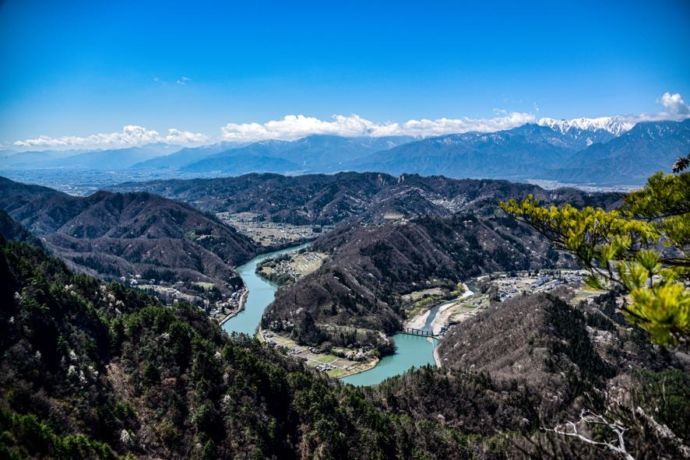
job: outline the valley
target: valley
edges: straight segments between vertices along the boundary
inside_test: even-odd
[[[0,0],[0,460],[690,460],[690,0],[634,1],[331,2],[126,0],[116,2]]]
[[[105,192],[78,199],[45,188],[5,182],[6,206],[15,217],[47,234],[46,241],[69,262],[98,274],[155,295],[165,303],[186,302],[199,306],[229,332],[258,333],[265,341],[292,354],[298,354],[333,377],[344,377],[372,367],[382,358],[391,355],[386,361],[406,353],[395,354],[395,337],[398,343],[409,340],[394,335],[417,323],[421,315],[434,311],[435,323],[424,327],[438,336],[469,312],[467,304],[456,300],[469,291],[462,283],[486,272],[572,266],[572,261],[548,250],[548,245],[527,229],[495,215],[494,206],[500,198],[534,193],[549,200],[569,200],[613,206],[618,199],[617,194],[593,195],[570,189],[546,191],[533,186],[494,181],[459,181],[438,177],[403,176],[396,178],[380,174],[345,174],[290,177],[255,174],[234,178],[128,184],[112,196]],[[229,261],[225,278],[233,280],[230,286],[208,276],[208,267],[193,277],[153,276],[151,270],[121,269],[101,256],[86,266],[87,257],[66,251],[54,242],[66,232],[103,252],[102,231],[83,226],[96,224],[86,215],[107,215],[93,207],[104,199],[112,221],[124,227],[123,217],[136,222],[142,211],[130,212],[127,199],[162,200],[149,191],[164,192],[171,198],[183,199],[204,213],[215,213],[215,230],[199,230],[198,224],[177,236],[159,227],[160,216],[148,219],[143,235],[165,234],[170,244],[197,244]],[[56,201],[78,208],[56,222],[42,217],[42,202]],[[230,232],[244,244],[245,257],[229,259],[217,232]],[[121,238],[120,246],[144,243],[130,232],[109,232]],[[113,254],[130,264],[140,260],[113,250]],[[431,359],[432,346],[423,361],[409,361],[406,366],[418,365]],[[257,252],[263,254],[241,266],[236,263]],[[190,218],[181,214],[174,223],[189,223]],[[292,249],[305,241],[312,241],[308,249]],[[281,286],[273,299],[274,288],[264,277]],[[85,229],[75,234],[73,228]]]
[[[241,233],[250,238],[260,247],[265,249],[269,249],[294,245],[314,239],[323,232],[328,230],[333,227],[328,226],[324,227],[319,225],[295,225],[287,223],[277,222],[266,222],[261,214],[250,212],[241,212],[237,213],[223,212],[219,212],[215,214],[223,223],[236,229]]]
[[[620,193],[586,193],[575,189],[544,190],[532,185],[496,181],[349,173],[324,176],[253,175],[231,178],[139,184],[171,195],[165,198],[143,191],[102,192],[79,199],[46,188],[3,181],[4,236],[27,241],[37,241],[78,271],[89,273],[60,242],[62,238],[131,263],[132,271],[113,279],[103,270],[94,274],[114,283],[85,288],[74,287],[90,278],[78,275],[52,289],[78,289],[77,299],[107,293],[92,300],[121,346],[112,357],[92,357],[105,384],[87,367],[76,367],[84,358],[68,358],[89,389],[108,398],[138,400],[136,410],[113,421],[127,436],[106,442],[121,452],[146,444],[162,453],[178,452],[169,439],[182,428],[231,452],[221,433],[197,422],[201,410],[223,414],[223,433],[235,433],[250,417],[229,415],[247,409],[257,390],[238,393],[241,388],[261,388],[270,393],[251,406],[258,416],[312,423],[302,411],[324,398],[336,398],[338,407],[367,407],[365,416],[349,408],[344,420],[352,433],[374,430],[365,417],[393,417],[395,429],[415,433],[415,444],[441,435],[432,452],[461,448],[479,454],[504,433],[524,433],[512,438],[521,448],[499,447],[507,457],[545,442],[573,451],[572,457],[584,455],[580,447],[540,432],[538,427],[572,419],[585,398],[613,389],[637,396],[651,381],[688,373],[683,354],[665,354],[644,340],[640,329],[626,327],[613,296],[584,286],[585,275],[569,255],[554,250],[540,233],[504,215],[498,201],[535,195],[546,203],[615,208],[621,204]],[[222,304],[187,299],[187,284],[154,282],[136,273],[137,259],[104,245],[105,241],[133,246],[150,241],[161,249],[159,265],[172,256],[164,242],[188,248],[185,254],[199,254],[199,259],[224,260],[225,276],[211,279],[204,264],[187,281],[203,291],[233,279]],[[183,417],[177,413],[179,399],[195,400],[203,389],[206,405]],[[177,378],[182,371],[190,382],[204,379],[209,387],[193,390]],[[299,388],[320,384],[306,382],[324,382],[320,395],[305,396]],[[188,347],[186,336],[197,329],[216,346],[196,338]],[[6,354],[0,364],[27,379]],[[587,407],[612,408],[610,400],[593,399]],[[266,441],[262,449],[299,449]],[[678,420],[664,412],[663,419],[677,427]],[[118,317],[128,307],[122,333]],[[82,427],[98,440],[111,439]],[[259,428],[250,428],[251,436],[264,436]],[[167,424],[171,417],[181,420],[174,427]],[[155,205],[155,220],[145,211]],[[657,402],[657,392],[644,397]],[[195,358],[186,358],[190,345]],[[47,273],[66,273],[67,267]],[[21,280],[33,276],[20,271]],[[367,455],[374,449],[365,442]]]

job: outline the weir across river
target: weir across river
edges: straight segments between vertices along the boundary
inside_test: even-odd
[[[404,328],[403,333],[410,335],[438,338],[433,333],[428,330],[424,329],[408,328]]]

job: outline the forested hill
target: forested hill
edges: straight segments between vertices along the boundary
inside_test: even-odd
[[[537,232],[506,217],[483,217],[470,214],[459,213],[448,217],[420,217],[404,223],[364,226],[341,226],[313,243],[313,249],[329,254],[329,258],[317,271],[278,291],[275,301],[266,311],[262,323],[264,327],[289,334],[301,342],[311,345],[328,344],[342,346],[378,346],[382,352],[391,351],[379,333],[392,334],[400,330],[407,314],[401,300],[402,296],[416,290],[438,287],[453,290],[458,283],[480,274],[497,271],[528,270],[539,268],[575,267],[574,260],[560,255]],[[372,333],[354,343],[339,343],[342,332],[354,326]]]
[[[23,227],[15,221],[4,211],[0,209],[0,236],[8,240],[19,241],[29,243],[36,246],[42,246],[39,240]]]
[[[168,180],[125,183],[110,189],[120,192],[149,192],[187,203],[203,211],[232,213],[250,211],[258,214],[268,221],[298,224],[335,224],[354,217],[378,218],[390,210],[411,216],[479,210],[489,203],[532,194],[540,200],[562,203],[568,202],[577,206],[590,205],[610,207],[623,195],[611,193],[592,194],[570,188],[548,191],[534,185],[514,183],[498,180],[451,179],[441,176],[425,177],[407,174],[395,177],[387,174],[350,172],[331,175],[320,174],[296,176],[286,176],[275,174],[248,174],[243,176],[212,179]]]
[[[449,335],[440,350],[444,368],[415,370],[367,391],[336,383],[293,359],[246,337],[228,338],[196,308],[181,304],[165,308],[155,299],[115,283],[108,285],[89,276],[73,274],[64,264],[36,247],[0,238],[0,426],[0,458],[114,458],[127,455],[144,458],[477,458],[481,459],[544,458],[604,458],[612,454],[606,446],[592,445],[548,430],[564,422],[577,421],[582,410],[592,411],[606,421],[618,420],[625,425],[625,449],[636,458],[682,458],[690,456],[687,401],[690,382],[684,355],[651,346],[641,330],[623,323],[613,297],[574,307],[553,296],[524,296],[494,306]],[[605,424],[598,438],[612,434]]]
[[[148,193],[124,193],[98,192],[86,197],[74,197],[48,188],[23,184],[0,178],[0,207],[44,242],[46,246],[78,270],[108,279],[117,279],[122,277],[169,285],[180,282],[175,288],[182,295],[198,297],[205,296],[214,300],[227,297],[242,284],[232,268],[253,256],[257,249],[252,240],[214,218],[187,205]],[[200,282],[214,287],[214,291],[206,293],[198,287]]]
[[[0,359],[0,458],[45,457],[78,458],[111,458],[127,454],[147,458],[459,458],[465,456],[460,434],[433,421],[416,421],[375,408],[357,389],[338,385],[250,339],[230,340],[194,307],[162,307],[156,300],[116,284],[106,285],[88,276],[72,274],[65,265],[31,246],[0,240]]]
[[[574,302],[564,291],[550,294],[524,295],[493,305],[486,311],[454,328],[441,342],[439,353],[443,365],[441,369],[426,369],[389,380],[369,390],[370,396],[381,408],[410,414],[418,420],[432,416],[445,425],[493,442],[477,457],[482,458],[532,458],[543,459],[624,458],[622,451],[637,459],[671,459],[690,458],[690,427],[687,422],[690,416],[690,364],[686,354],[653,346],[644,331],[625,322],[617,306],[615,295],[607,294],[586,302]],[[557,428],[562,432],[577,432],[585,439],[553,433]],[[619,441],[616,430],[620,430],[623,441]]]

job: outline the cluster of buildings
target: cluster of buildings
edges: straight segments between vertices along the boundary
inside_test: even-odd
[[[489,282],[496,292],[492,294],[492,298],[496,300],[503,301],[521,294],[532,294],[551,291],[559,287],[564,286],[576,288],[582,286],[587,273],[581,270],[553,270],[534,273],[528,272],[512,274],[508,274],[504,273],[487,275],[477,279],[478,282]]]

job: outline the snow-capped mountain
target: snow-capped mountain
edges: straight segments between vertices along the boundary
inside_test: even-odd
[[[606,116],[608,117],[586,118],[562,119],[544,118],[538,119],[538,124],[542,126],[546,126],[565,134],[574,131],[605,131],[614,135],[618,136],[628,131],[634,127],[636,123],[626,118],[618,116]]]
[[[651,122],[640,122],[632,129],[608,142],[596,144],[576,153],[557,169],[546,173],[547,178],[567,183],[612,184],[624,184],[628,185],[644,183],[647,177],[658,170],[669,172],[672,165],[679,156],[686,155],[690,148],[690,118],[682,122],[669,121]]]
[[[423,139],[371,154],[347,165],[351,169],[359,171],[379,171],[393,174],[414,173],[425,175],[443,175],[451,177],[498,178],[514,180],[547,179],[567,183],[583,183],[597,185],[640,185],[657,170],[669,171],[676,158],[690,150],[690,119],[683,122],[667,121],[641,122],[630,127],[621,120],[599,120],[588,125],[581,119],[569,125],[565,122],[544,126],[529,124],[496,133],[466,133]],[[618,131],[627,129],[617,136],[608,130]]]

